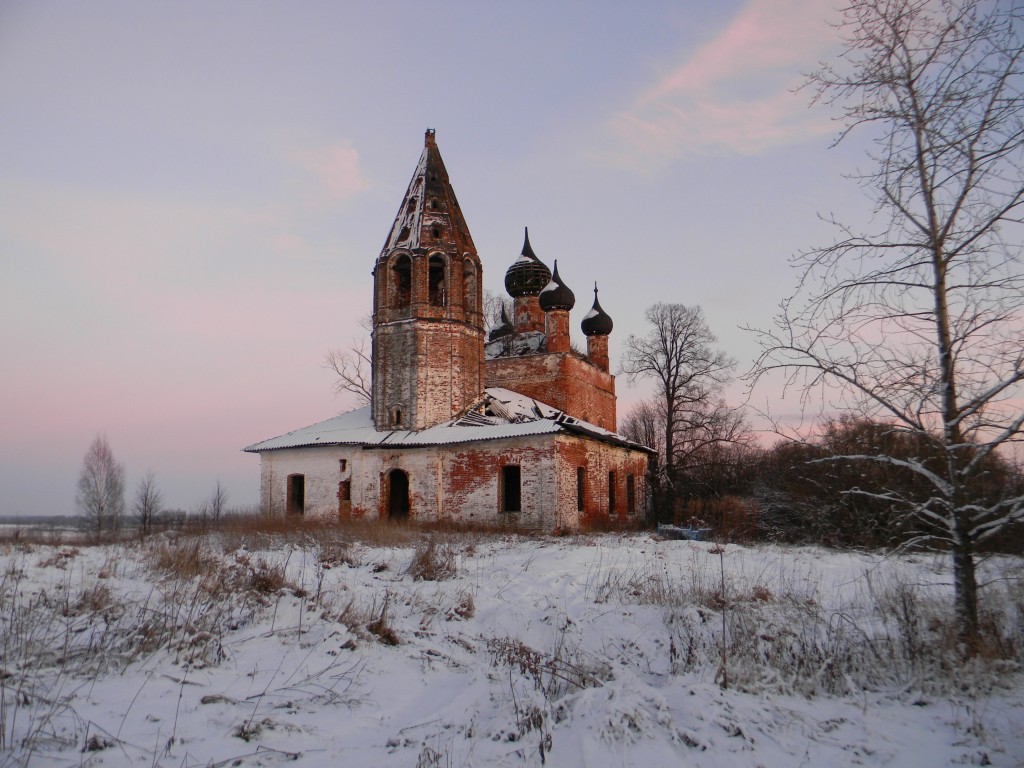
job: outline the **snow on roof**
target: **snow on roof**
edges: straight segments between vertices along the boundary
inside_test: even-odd
[[[454,419],[419,431],[403,430],[377,431],[373,424],[369,406],[337,416],[274,438],[255,443],[242,449],[247,452],[259,452],[287,448],[327,445],[359,445],[365,448],[416,447],[453,444],[567,432],[585,435],[604,441],[640,450],[650,451],[645,447],[631,442],[615,433],[567,415],[551,406],[516,392],[502,388],[488,388],[485,392],[483,414],[471,411]]]

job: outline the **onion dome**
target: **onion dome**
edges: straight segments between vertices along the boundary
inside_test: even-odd
[[[558,273],[557,260],[555,260],[553,273],[550,281],[539,294],[539,302],[541,309],[547,312],[553,310],[570,310],[574,307],[575,299],[573,292],[563,283]]]
[[[539,294],[551,280],[551,272],[535,255],[530,245],[527,227],[522,253],[508,269],[505,276],[505,286],[507,291],[512,297],[535,296]]]
[[[613,328],[613,322],[609,315],[602,308],[598,300],[598,289],[595,282],[594,295],[595,295],[593,307],[584,318],[581,324],[582,331],[586,336],[603,335],[609,335]]]
[[[500,325],[491,330],[488,336],[488,341],[492,341],[509,335],[513,332],[514,328],[508,315],[504,304],[502,304],[500,317],[501,321]]]

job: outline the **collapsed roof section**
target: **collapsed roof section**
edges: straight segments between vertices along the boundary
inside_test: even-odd
[[[255,453],[288,448],[328,445],[357,445],[366,449],[434,446],[560,433],[583,435],[616,445],[651,453],[651,449],[630,441],[618,434],[573,417],[548,405],[508,389],[488,387],[479,408],[468,411],[454,419],[419,431],[403,430],[377,431],[371,419],[371,409],[367,406],[285,434],[247,446],[243,451]]]

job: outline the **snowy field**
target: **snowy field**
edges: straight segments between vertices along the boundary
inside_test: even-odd
[[[1020,671],[1024,569],[1017,558],[992,559],[982,569],[993,642],[984,661],[963,667],[952,650],[947,560],[928,556],[893,558],[808,548],[753,547],[659,540],[646,534],[548,538],[396,531],[358,540],[336,530],[317,534],[212,534],[202,538],[160,536],[140,545],[0,545],[2,625],[0,765],[55,766],[521,766],[869,766],[1024,765],[1024,688]],[[723,615],[727,642],[722,660]]]

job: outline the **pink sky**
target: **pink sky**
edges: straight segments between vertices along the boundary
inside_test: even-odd
[[[829,118],[791,89],[835,44],[827,3],[814,0],[620,4],[392,3],[351,9],[335,2],[130,5],[100,0],[85,7],[42,0],[0,8],[0,138],[1,378],[0,514],[70,514],[82,456],[95,434],[105,432],[131,483],[152,468],[170,506],[190,509],[223,480],[235,504],[254,504],[258,497],[258,458],[241,453],[242,446],[333,415],[353,404],[333,394],[322,356],[361,333],[356,321],[370,310],[371,271],[418,157],[424,128],[433,127],[484,265],[484,286],[498,292],[505,269],[518,253],[524,224],[542,261],[554,261],[579,298],[598,280],[603,304],[614,319],[613,366],[627,334],[644,332],[643,308],[659,300],[702,305],[724,349],[748,366],[755,348],[739,324],[765,324],[794,282],[785,260],[794,251],[828,238],[818,210],[862,205],[855,189],[840,178],[858,159],[856,147],[829,152]],[[619,382],[620,414],[647,391]],[[588,308],[581,299],[573,327]]]

